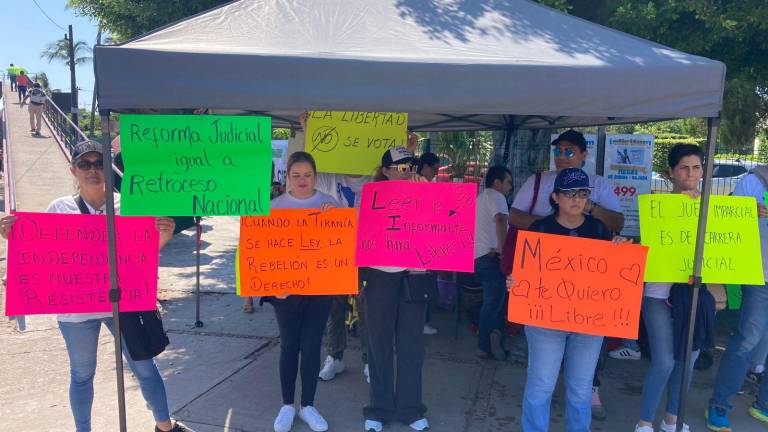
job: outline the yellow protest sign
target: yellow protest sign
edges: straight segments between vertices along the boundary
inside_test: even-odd
[[[702,269],[703,282],[710,283],[763,285],[763,278],[756,200],[751,197],[721,196],[712,195],[710,199]],[[681,194],[652,194],[639,196],[639,204],[641,243],[650,247],[645,274],[645,282],[687,282],[693,271],[694,256],[700,201]]]
[[[317,164],[318,171],[323,172],[359,175],[373,175],[375,170],[381,163],[381,157],[387,149],[407,146],[407,131],[408,117],[407,113],[380,112],[360,112],[314,111],[308,114],[305,150],[313,155]]]

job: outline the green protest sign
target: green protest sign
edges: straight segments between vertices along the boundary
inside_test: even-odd
[[[721,196],[712,195],[710,199],[702,269],[703,282],[710,283],[763,285],[763,277],[756,200],[751,197]],[[653,194],[639,196],[641,243],[650,247],[645,274],[645,282],[687,282],[692,274],[700,201],[681,194]]]
[[[124,115],[120,117],[121,147],[125,168],[121,189],[121,215],[168,215],[191,216],[241,215],[265,215],[269,213],[271,178],[271,121],[269,117],[247,116],[187,115]]]

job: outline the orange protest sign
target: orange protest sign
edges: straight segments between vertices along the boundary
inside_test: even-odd
[[[648,247],[628,244],[616,245],[607,241],[520,231],[517,240],[514,265],[512,274],[515,282],[509,293],[508,316],[509,321],[527,325],[586,334],[633,339],[637,339],[643,287],[643,277]]]
[[[358,290],[357,268],[355,264],[355,251],[357,224],[356,209],[344,208],[321,212],[317,209],[272,209],[269,216],[245,216],[241,218],[239,251],[240,295],[247,296],[356,294]]]

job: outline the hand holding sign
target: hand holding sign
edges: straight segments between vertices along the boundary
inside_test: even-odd
[[[357,266],[398,266],[411,268],[469,272],[474,271],[474,245],[476,185],[467,183],[432,183],[401,181],[386,181],[365,184],[362,191],[356,260]]]
[[[512,322],[546,328],[587,334],[635,339],[638,331],[643,285],[642,277],[647,253],[647,247],[596,240],[519,231],[509,295],[508,319]]]
[[[110,285],[107,246],[106,215],[30,213],[16,213],[17,218],[9,234],[6,315],[107,312],[112,310],[108,295]],[[159,240],[154,217],[116,217],[118,285],[121,289],[120,311],[146,311],[156,309]]]

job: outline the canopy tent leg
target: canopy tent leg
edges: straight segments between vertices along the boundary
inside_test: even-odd
[[[109,128],[109,111],[100,111],[102,134],[102,147],[104,167],[108,167],[109,171],[105,170],[106,213],[108,241],[108,252],[110,279],[109,299],[112,304],[112,310],[114,331],[115,359],[117,381],[119,425],[119,432],[127,432],[124,382],[120,320],[119,311],[120,289],[117,283],[117,268],[114,197],[114,173],[112,169],[111,140]]]
[[[683,430],[689,381],[688,371],[690,367],[694,333],[699,293],[702,283],[702,267],[704,247],[704,239],[706,232],[706,225],[708,214],[708,207],[711,190],[711,182],[713,170],[713,162],[719,126],[719,118],[707,118],[708,128],[707,145],[702,189],[699,213],[692,280],[693,288],[690,316],[687,329],[687,337],[680,400],[676,430],[679,432]]]
[[[201,218],[196,218],[195,224],[196,230],[196,242],[195,240],[196,248],[196,319],[194,325],[196,328],[200,328],[204,326],[204,325],[200,318],[200,259],[201,237],[202,231],[201,222]]]

